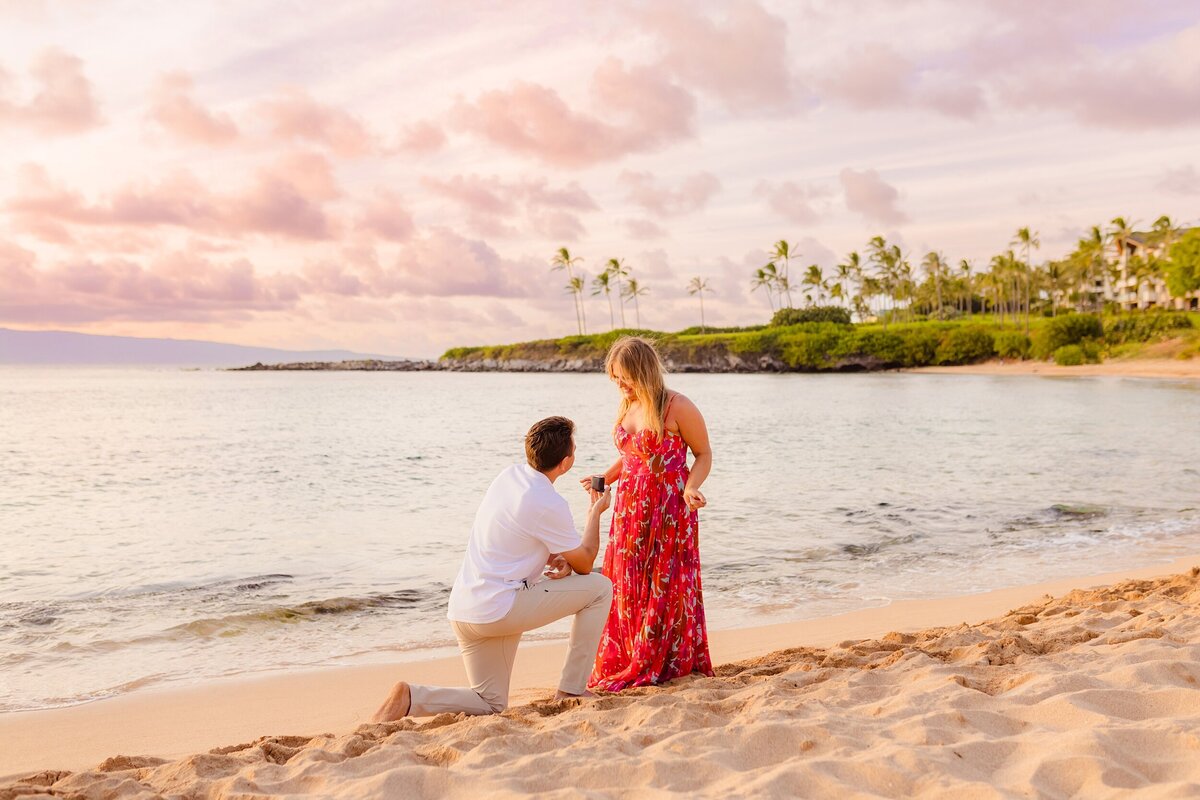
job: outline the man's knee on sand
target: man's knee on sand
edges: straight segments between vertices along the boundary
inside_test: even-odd
[[[507,697],[489,696],[479,693],[480,698],[491,708],[490,714],[497,714],[501,713],[507,709],[509,704]]]

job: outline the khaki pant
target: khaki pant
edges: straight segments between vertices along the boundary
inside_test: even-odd
[[[410,716],[427,716],[444,712],[484,715],[498,713],[507,708],[511,676],[516,650],[523,633],[574,614],[567,655],[558,689],[566,693],[579,694],[585,691],[611,604],[612,584],[608,578],[597,572],[584,575],[574,574],[560,580],[546,580],[517,592],[513,607],[506,616],[495,622],[479,624],[452,621],[471,689],[411,685]]]

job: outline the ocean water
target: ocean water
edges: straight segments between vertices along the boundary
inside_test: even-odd
[[[522,434],[538,417],[565,413],[578,423],[576,471],[559,483],[582,524],[587,500],[574,479],[605,467],[616,455],[610,436],[618,393],[603,376],[424,373],[246,373],[176,370],[0,368],[0,711],[53,707],[117,694],[146,685],[454,652],[444,606],[479,498],[498,470],[522,457]],[[700,528],[706,606],[712,628],[738,627],[832,614],[913,597],[947,596],[1161,562],[1200,551],[1200,383],[1163,380],[888,374],[837,375],[676,375],[669,382],[695,400],[707,418],[715,456]],[[563,636],[561,623],[529,638]]]

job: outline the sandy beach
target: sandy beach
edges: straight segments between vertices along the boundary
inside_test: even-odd
[[[1156,358],[1150,359],[1105,361],[1099,364],[1087,364],[1075,366],[1061,366],[1046,361],[1007,361],[993,360],[978,364],[940,367],[936,366],[915,368],[907,371],[919,373],[994,375],[1089,376],[1107,376],[1141,378],[1167,378],[1200,379],[1200,359],[1178,359]]]
[[[449,715],[384,725],[359,725],[394,679],[462,681],[458,659],[347,668],[142,692],[89,705],[0,716],[2,799],[24,796],[130,797],[164,795],[227,797],[264,793],[309,796],[379,797],[578,796],[648,797],[869,796],[897,797],[1116,796],[1140,789],[1143,796],[1193,797],[1200,789],[1200,586],[1200,555],[1159,566],[942,600],[904,602],[829,618],[715,633],[712,641],[717,674],[585,701],[550,701],[564,647],[555,644],[522,648],[517,661],[513,709],[495,718],[465,718]]]

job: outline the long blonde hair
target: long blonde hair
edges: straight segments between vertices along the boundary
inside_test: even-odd
[[[606,374],[612,379],[614,367],[619,367],[633,387],[635,395],[643,410],[645,425],[661,437],[664,432],[665,417],[668,395],[664,382],[664,366],[656,349],[650,341],[637,336],[624,336],[614,342],[607,354],[605,365]],[[618,425],[622,422],[632,403],[623,394],[617,416]]]

